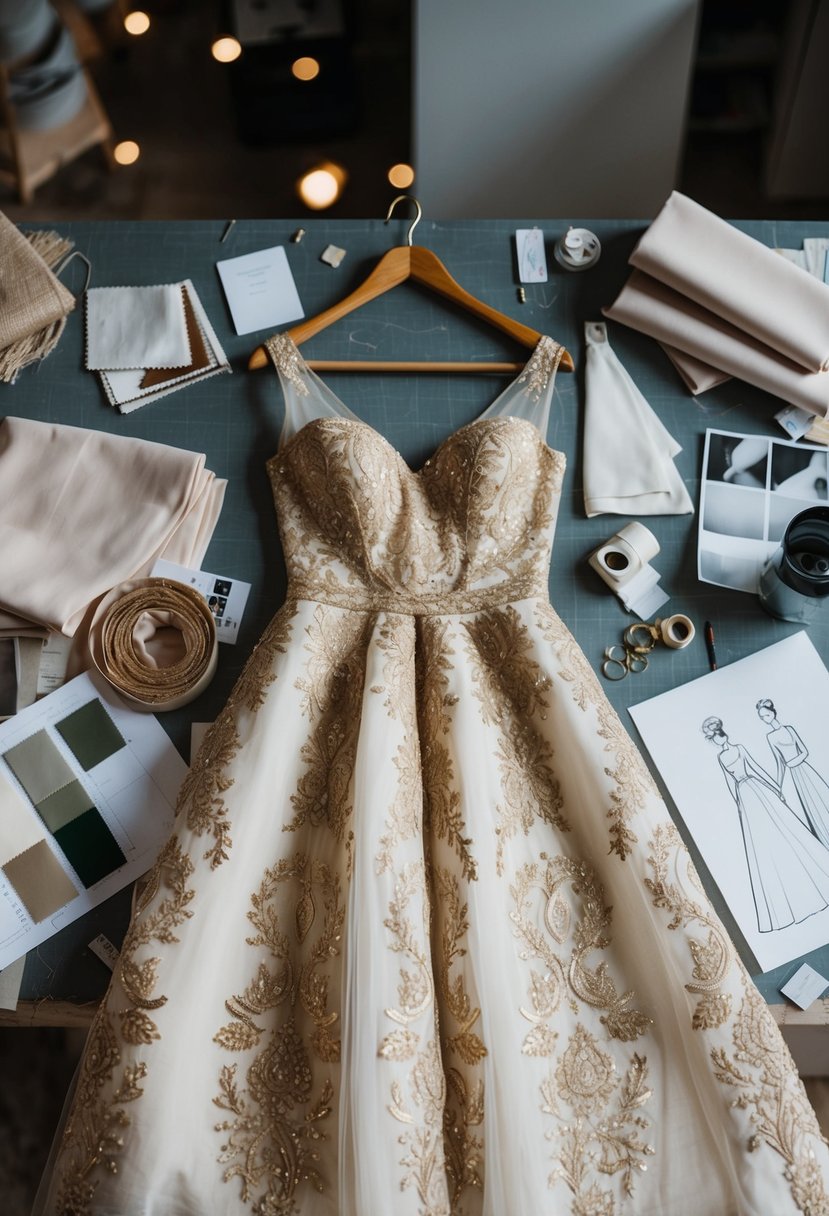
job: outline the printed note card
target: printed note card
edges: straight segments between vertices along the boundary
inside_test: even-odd
[[[286,323],[302,318],[304,313],[284,247],[278,246],[217,262],[217,268],[236,332],[242,335],[265,329],[271,330]]]

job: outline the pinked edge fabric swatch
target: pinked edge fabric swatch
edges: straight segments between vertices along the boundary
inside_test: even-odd
[[[124,865],[126,858],[97,808],[93,806],[65,823],[54,832],[54,838],[83,884],[88,889]]]
[[[198,339],[192,340],[195,356],[189,365],[170,369],[170,375],[161,378],[146,368],[125,370],[102,369],[98,373],[108,401],[122,413],[129,413],[149,403],[196,382],[231,370],[227,357],[209,320],[191,281],[185,279],[178,285],[184,293],[186,315],[188,315],[187,303],[192,307],[192,317],[187,321],[189,328],[195,325]],[[199,355],[200,343],[204,353],[204,360]]]
[[[44,839],[45,835],[42,824],[33,813],[31,806],[24,799],[17,789],[0,770],[0,866]]]
[[[74,899],[80,893],[60,864],[45,838],[3,865],[3,873],[23,903],[31,919],[37,924],[48,918]]]
[[[86,366],[88,370],[121,369],[173,368],[188,366],[192,358],[180,283],[135,287],[125,286],[90,288],[86,294]]]
[[[50,795],[75,780],[75,774],[46,731],[43,728],[3,753],[2,757],[11,769],[35,806]]]
[[[85,772],[90,770],[127,745],[125,740],[100,700],[94,699],[79,709],[57,722],[55,728]]]

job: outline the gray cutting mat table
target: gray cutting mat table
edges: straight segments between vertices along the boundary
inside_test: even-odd
[[[255,641],[285,595],[285,580],[265,461],[275,451],[282,417],[281,397],[273,371],[247,372],[247,355],[268,333],[236,337],[215,271],[216,260],[284,244],[307,317],[319,312],[355,288],[386,249],[404,241],[409,221],[270,220],[239,221],[222,244],[226,221],[145,223],[77,222],[60,228],[93,263],[92,285],[145,285],[191,279],[234,369],[122,417],[107,404],[96,377],[83,367],[83,309],[72,313],[57,351],[38,367],[25,370],[15,386],[0,385],[0,412],[132,435],[206,452],[208,467],[230,481],[224,507],[204,568],[251,582],[252,590],[237,646],[221,646],[219,671],[209,690],[187,708],[160,718],[187,760],[190,721],[209,721],[218,713]],[[552,601],[597,670],[606,645],[617,641],[632,618],[587,565],[587,554],[628,520],[617,516],[584,517],[581,478],[583,324],[614,298],[627,275],[627,259],[644,222],[572,220],[421,222],[415,240],[435,251],[462,285],[492,305],[566,344],[577,365],[576,373],[558,375],[548,440],[569,459],[550,575]],[[685,651],[655,651],[646,674],[604,687],[627,724],[626,706],[702,675],[709,669],[700,629],[705,619],[714,621],[720,666],[781,639],[798,628],[766,617],[754,597],[697,582],[695,516],[647,518],[662,547],[655,564],[672,599],[665,610],[686,612],[698,625],[698,636]],[[464,360],[521,358],[509,339],[431,294],[407,283],[345,318],[304,345],[305,357]],[[421,464],[447,434],[475,417],[500,391],[502,379],[485,376],[328,374],[327,382],[355,412],[383,433],[412,466]],[[657,344],[620,326],[610,326],[612,346],[663,421],[684,446],[678,464],[696,502],[705,427],[784,436],[772,417],[781,402],[743,383],[731,382],[695,399],[688,394]],[[123,892],[64,930],[27,957],[19,1010],[0,1021],[39,1024],[84,1024],[107,985],[108,972],[86,945],[101,932],[119,945],[129,916],[129,892]],[[550,281],[526,287],[526,303],[519,303],[512,233],[535,223],[545,231]],[[601,261],[585,273],[566,272],[553,260],[552,245],[570,223],[593,228],[603,245]],[[799,247],[804,236],[829,236],[829,223],[745,222],[739,226],[770,245]],[[788,965],[759,979],[759,988],[787,1022],[801,1018],[776,992],[794,968]],[[809,635],[829,662],[829,607]],[[751,969],[756,970],[729,914],[709,882],[714,901]],[[338,270],[322,263],[318,257],[329,242],[348,251]],[[829,1001],[822,1001],[801,1020],[829,1022]],[[77,261],[65,272],[73,291],[83,284],[83,268]],[[829,975],[829,945],[807,959]],[[300,222],[307,232],[299,245],[289,241]]]

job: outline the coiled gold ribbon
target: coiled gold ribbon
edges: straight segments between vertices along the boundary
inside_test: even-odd
[[[206,688],[215,673],[217,662],[217,641],[215,621],[204,598],[189,586],[167,578],[148,578],[120,584],[106,595],[96,610],[90,628],[90,650],[96,667],[124,698],[139,708],[156,712],[178,708],[192,700]]]

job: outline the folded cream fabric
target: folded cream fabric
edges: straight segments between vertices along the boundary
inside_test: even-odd
[[[86,366],[89,370],[110,369],[180,368],[191,364],[192,357],[186,322],[183,293],[181,283],[134,287],[104,287],[88,289],[86,303]]]
[[[666,344],[662,343],[662,348],[691,393],[698,395],[732,378],[729,374],[712,367],[701,360]]]
[[[0,425],[0,552],[3,556],[3,578],[0,584],[0,632],[19,633],[17,617],[73,636],[89,606],[117,583],[148,574],[156,559],[162,556],[183,566],[200,566],[220,513],[226,484],[205,468],[205,456],[145,440],[57,424],[7,417]]]
[[[609,344],[605,324],[590,321],[585,326],[586,355],[585,388],[586,393],[583,464],[585,510],[588,518],[604,512],[630,516],[693,513],[693,504],[673,460],[681,449],[645,399]]]
[[[53,232],[41,231],[24,236],[4,214],[0,211],[0,381],[11,383],[23,367],[51,353],[62,334],[66,317],[75,306],[75,299],[56,277],[52,269],[72,248],[72,242]]]
[[[829,370],[829,288],[770,248],[741,231],[681,193],[673,192],[632,253],[629,263],[810,371]]]
[[[724,319],[641,271],[634,271],[611,307],[603,310],[605,316],[627,325],[712,366],[757,386],[813,414],[826,415],[829,408],[829,372],[807,372],[757,339],[746,334]]]

